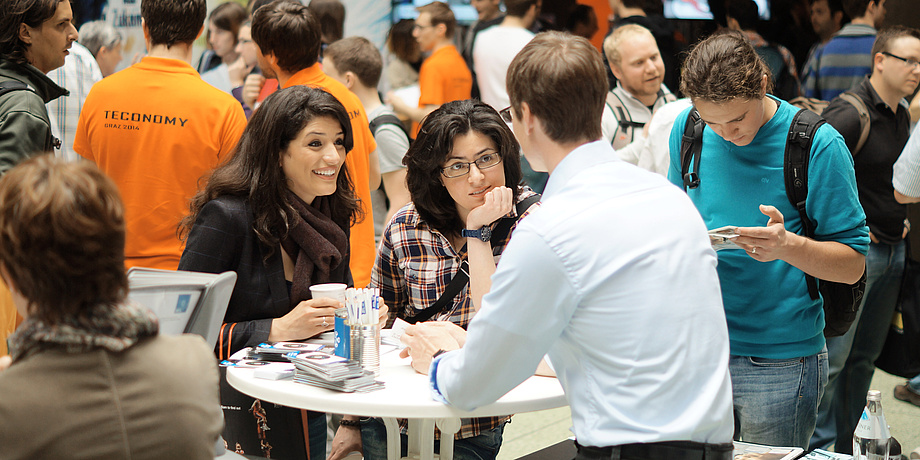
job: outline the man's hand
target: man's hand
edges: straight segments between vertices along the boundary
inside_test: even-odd
[[[327,460],[337,460],[342,459],[352,452],[362,452],[363,444],[362,446],[361,431],[359,427],[340,426],[336,431],[332,444],[330,455]]]
[[[434,354],[441,350],[448,351],[459,349],[460,345],[451,335],[448,329],[443,327],[433,327],[423,323],[409,326],[402,335],[401,340],[407,347],[400,352],[400,358],[412,357],[412,367],[421,374],[427,374]]]
[[[422,323],[425,327],[440,328],[448,332],[451,336],[458,344],[460,349],[464,346],[468,332],[454,323],[449,321],[431,321]]]
[[[249,107],[254,110],[255,108],[255,104],[262,89],[266,81],[265,77],[259,74],[248,74],[243,84],[242,95],[243,102]]]
[[[0,356],[0,371],[7,370],[5,369],[9,368],[12,363],[12,358],[8,355],[3,355],[5,356]]]
[[[512,189],[504,186],[497,187],[490,191],[485,195],[483,204],[471,210],[468,215],[467,220],[467,230],[476,230],[484,226],[490,225],[497,220],[511,212],[514,198]]]
[[[792,242],[784,226],[784,217],[777,208],[767,205],[759,205],[760,212],[769,217],[766,227],[737,227],[736,232],[739,236],[733,241],[747,252],[750,257],[762,262],[766,262],[779,259],[784,260],[785,256],[792,246]]]

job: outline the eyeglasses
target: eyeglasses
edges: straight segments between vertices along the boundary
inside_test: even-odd
[[[910,67],[915,68],[920,66],[920,62],[915,60],[906,58],[889,53],[889,52],[884,51],[880,53],[886,56],[894,58],[903,62]]]
[[[434,27],[434,24],[430,25],[425,25],[415,24],[413,27],[414,30],[419,30],[427,28]]]
[[[499,113],[502,119],[507,123],[512,123],[512,119],[513,119],[511,111],[511,106],[510,106],[501,110]]]
[[[467,175],[470,171],[471,165],[475,164],[480,171],[493,167],[501,163],[502,159],[498,153],[486,153],[472,162],[459,162],[453,163],[445,167],[441,168],[441,173],[448,178],[455,178]]]

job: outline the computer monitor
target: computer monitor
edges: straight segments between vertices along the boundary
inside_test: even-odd
[[[395,23],[403,19],[414,19],[419,15],[415,8],[432,2],[434,0],[392,0],[392,21]],[[468,25],[476,21],[478,17],[478,13],[475,8],[471,5],[469,0],[446,0],[454,14],[459,25]]]
[[[704,20],[713,19],[713,15],[709,6],[709,0],[663,0],[664,12],[664,17],[672,19],[689,19]],[[770,19],[769,0],[754,0],[757,4],[761,19],[766,20]],[[717,2],[723,0],[713,0]]]

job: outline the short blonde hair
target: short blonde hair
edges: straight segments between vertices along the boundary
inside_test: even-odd
[[[621,44],[626,40],[639,35],[646,35],[650,37],[654,40],[654,36],[647,28],[634,24],[628,24],[617,28],[603,41],[603,49],[608,61],[612,65],[620,65],[622,57],[620,51]]]

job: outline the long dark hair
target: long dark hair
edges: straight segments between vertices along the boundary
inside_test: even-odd
[[[185,237],[194,224],[199,212],[208,201],[224,195],[248,198],[253,215],[253,229],[261,241],[273,251],[286,236],[292,223],[291,218],[295,213],[289,201],[285,176],[281,168],[281,158],[290,143],[309,122],[318,117],[330,117],[338,121],[344,133],[346,153],[353,149],[353,136],[348,115],[343,105],[330,94],[322,90],[300,85],[296,85],[270,95],[252,116],[231,158],[212,172],[205,188],[194,197],[190,205],[190,212],[180,225],[180,233]],[[348,171],[343,165],[337,179],[336,190],[332,195],[316,197],[316,200],[329,200],[332,220],[345,230],[359,218],[361,212]],[[319,208],[320,201],[314,201],[313,206]]]
[[[425,117],[422,121],[418,136],[405,155],[403,162],[407,167],[407,186],[412,200],[421,217],[432,227],[444,234],[459,234],[463,226],[453,199],[441,181],[441,169],[451,154],[455,139],[472,131],[480,133],[491,139],[502,159],[506,185],[514,190],[515,203],[520,193],[518,185],[522,179],[520,163],[520,148],[511,131],[498,114],[490,105],[471,99],[446,103]]]

